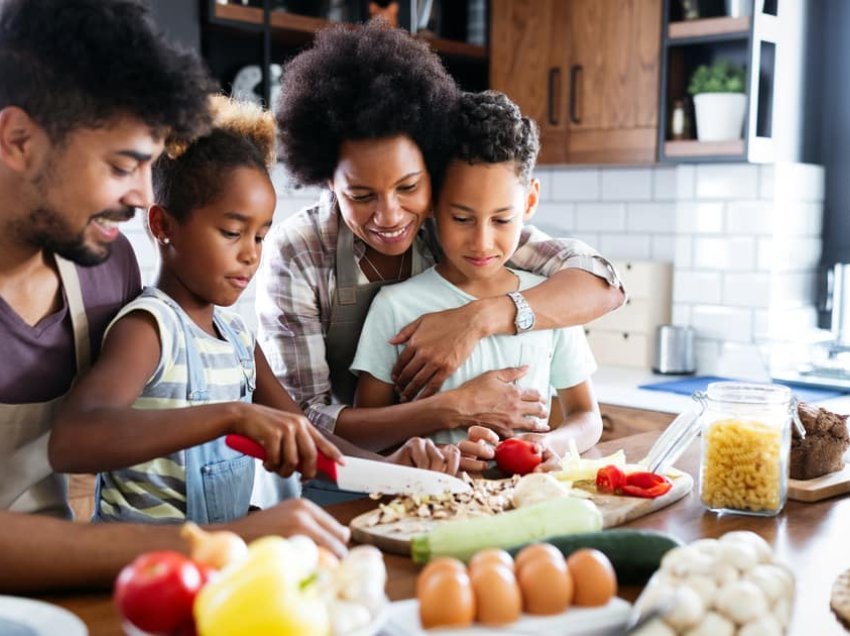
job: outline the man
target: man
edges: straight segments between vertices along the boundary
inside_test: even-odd
[[[0,352],[0,590],[29,591],[49,588],[108,584],[123,565],[141,551],[185,548],[177,527],[70,523],[64,479],[50,470],[46,452],[52,414],[74,379],[97,353],[104,329],[118,309],[140,291],[140,276],[129,244],[115,226],[152,203],[150,166],[161,152],[167,132],[191,137],[208,127],[207,98],[217,89],[196,57],[168,46],[156,30],[146,7],[135,0],[5,0],[0,9]],[[247,539],[268,534],[307,534],[338,552],[343,551],[348,531],[311,503],[295,499],[230,525]]]

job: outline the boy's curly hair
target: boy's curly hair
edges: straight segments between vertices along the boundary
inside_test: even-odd
[[[203,206],[219,197],[226,184],[225,173],[240,167],[254,168],[268,174],[275,162],[275,121],[272,113],[254,104],[235,101],[220,94],[211,98],[209,109],[213,116],[212,129],[209,133],[188,143],[178,136],[167,139],[165,152],[153,165],[154,200],[180,221],[185,219],[192,210]]]
[[[127,115],[137,117],[160,135],[170,130],[187,138],[204,131],[210,122],[205,107],[207,97],[218,89],[197,54],[177,49],[168,43],[155,26],[147,6],[137,0],[3,0],[0,4],[0,109],[10,106],[20,107],[45,130],[53,143],[60,143],[68,132],[81,127],[98,127],[119,116]]]
[[[530,181],[540,148],[538,127],[534,121],[523,116],[518,106],[503,93],[495,91],[485,91],[478,93],[464,93],[461,98],[454,132],[455,146],[451,156],[471,164],[515,162],[517,177],[526,186]]]
[[[296,181],[303,185],[325,185],[332,177],[338,162],[340,145],[347,140],[376,139],[405,135],[416,143],[422,152],[432,177],[436,178],[444,163],[452,113],[459,96],[459,89],[438,58],[424,43],[415,39],[403,30],[391,28],[380,20],[353,28],[340,26],[327,28],[317,34],[314,46],[293,58],[284,69],[281,95],[275,110],[279,130],[280,158]]]

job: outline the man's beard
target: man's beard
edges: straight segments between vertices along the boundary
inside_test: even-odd
[[[88,246],[85,240],[86,227],[76,234],[70,229],[62,213],[47,207],[40,207],[33,210],[25,219],[18,223],[16,228],[22,240],[37,248],[54,253],[68,260],[85,267],[97,265],[105,261],[111,254],[111,243],[100,244],[96,249]],[[134,216],[135,208],[124,208],[119,211],[104,211],[93,216],[102,216],[115,220],[128,220]]]

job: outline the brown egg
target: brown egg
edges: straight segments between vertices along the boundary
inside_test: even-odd
[[[497,564],[505,566],[513,573],[514,569],[514,561],[510,554],[501,549],[495,548],[487,548],[476,553],[469,562],[469,567],[470,573],[475,569],[482,565]]]
[[[515,571],[519,576],[519,573],[526,563],[539,558],[544,558],[556,562],[564,562],[564,558],[561,552],[549,543],[537,543],[524,547],[517,555],[515,561]]]
[[[573,581],[563,559],[557,562],[549,558],[539,557],[523,564],[518,571],[517,577],[522,595],[524,609],[528,614],[545,615],[557,614],[564,611],[571,603],[573,596]]]
[[[431,576],[436,573],[447,571],[466,574],[467,570],[465,565],[457,559],[449,557],[440,557],[429,562],[420,573],[417,578],[416,589],[416,595],[419,596],[420,585]]]
[[[515,622],[519,619],[522,609],[522,599],[519,587],[514,574],[502,563],[490,563],[478,564],[471,572],[470,577],[476,605],[476,621],[486,625],[505,625]]]
[[[616,574],[610,561],[604,553],[594,549],[581,549],[568,556],[567,565],[572,576],[575,588],[574,603],[579,606],[603,606],[617,593],[617,583]]]
[[[464,627],[471,625],[475,616],[475,598],[469,577],[465,572],[459,572],[447,569],[431,573],[422,582],[418,591],[419,609],[420,620],[423,628],[428,629],[435,627],[447,626]]]

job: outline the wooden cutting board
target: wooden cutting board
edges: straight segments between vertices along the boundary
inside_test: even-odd
[[[602,494],[596,492],[595,486],[590,482],[579,482],[573,486],[590,493],[590,500],[597,505],[603,517],[603,527],[608,528],[620,525],[672,504],[690,493],[693,487],[693,479],[688,473],[678,473],[673,479],[673,488],[663,496],[653,499],[645,499]],[[410,539],[414,536],[425,533],[446,521],[414,518],[405,519],[389,524],[375,526],[371,524],[380,512],[376,509],[354,518],[349,525],[354,541],[374,545],[384,551],[407,556],[410,554]]]
[[[845,494],[850,493],[850,464],[846,464],[843,470],[827,474],[820,477],[808,480],[801,480],[789,479],[787,494],[789,499],[804,502],[814,502]]]

